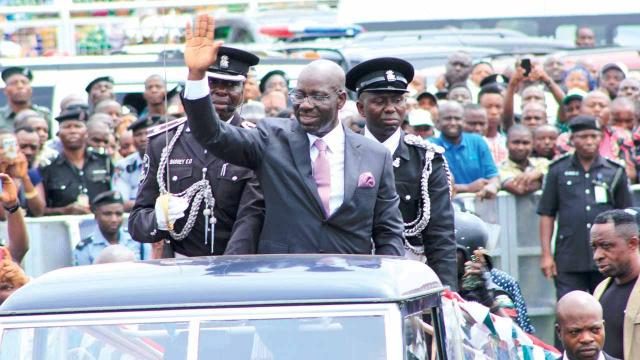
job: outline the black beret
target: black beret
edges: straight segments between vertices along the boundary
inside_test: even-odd
[[[598,123],[596,118],[592,116],[588,115],[579,115],[572,118],[569,122],[569,128],[572,133],[574,133],[585,130],[596,130],[600,131],[601,130]]]
[[[112,77],[108,76],[101,76],[103,77],[99,77],[93,80],[86,86],[85,91],[88,93],[90,93],[92,87],[97,83],[103,81],[110,82],[108,83],[114,84],[114,81]]]
[[[100,206],[110,204],[116,203],[123,204],[123,199],[121,194],[117,191],[107,191],[99,194],[95,197],[91,203],[92,209],[95,209]]]
[[[244,81],[250,68],[259,63],[259,58],[255,55],[249,52],[231,47],[221,46],[218,51],[216,63],[211,66],[207,69],[207,76],[232,81]]]
[[[164,119],[165,116],[161,115],[148,115],[141,117],[132,123],[126,129],[134,131],[146,128],[165,122]]]
[[[355,91],[359,94],[365,91],[386,91],[406,93],[408,84],[413,80],[414,74],[414,68],[410,63],[402,59],[390,57],[382,57],[365,61],[357,65],[347,72],[346,77],[346,87],[350,90]]]
[[[72,108],[74,109],[65,110],[57,117],[54,119],[60,123],[69,120],[75,120],[83,122],[87,122],[89,118],[88,112],[81,108]]]
[[[285,80],[288,88],[289,84],[289,81],[284,71],[280,70],[272,70],[265,74],[260,80],[259,85],[259,89],[262,94],[263,92],[264,94],[267,81],[273,76],[278,75],[282,76]]]
[[[32,81],[33,77],[33,75],[30,69],[22,67],[15,66],[13,67],[9,67],[3,70],[1,74],[2,79],[6,84],[7,79],[13,75],[18,74],[20,74],[28,78],[29,81]]]
[[[509,82],[509,78],[501,74],[491,74],[493,75],[489,75],[482,79],[479,85],[482,87],[492,84],[498,84],[498,86],[505,87],[507,86]]]

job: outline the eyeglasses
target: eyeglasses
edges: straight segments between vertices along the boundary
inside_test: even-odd
[[[326,95],[314,94],[310,95],[306,95],[299,91],[294,90],[289,93],[290,99],[293,105],[298,105],[302,104],[307,99],[311,105],[317,106],[327,104],[331,98],[333,94]],[[342,91],[337,89],[336,94],[339,95]]]

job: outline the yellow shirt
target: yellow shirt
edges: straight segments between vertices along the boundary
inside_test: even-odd
[[[518,165],[514,162],[508,158],[501,163],[499,167],[499,175],[501,184],[503,184],[507,181],[525,172],[528,172],[536,170],[546,175],[550,161],[545,158],[536,157],[532,157],[527,160],[529,160],[529,164],[523,172]]]

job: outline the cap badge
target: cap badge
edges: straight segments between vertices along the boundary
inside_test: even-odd
[[[226,55],[222,55],[220,59],[220,67],[225,69],[229,67],[229,57]]]
[[[389,82],[393,82],[396,81],[396,77],[395,73],[391,70],[389,70],[385,72],[385,76],[387,81]]]

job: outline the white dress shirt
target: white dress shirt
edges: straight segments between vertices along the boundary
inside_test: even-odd
[[[603,354],[603,351],[600,351],[599,355],[597,360],[605,360],[605,358]],[[569,358],[566,353],[566,350],[563,354],[562,360],[569,360]]]
[[[330,166],[330,176],[331,182],[329,208],[330,208],[330,214],[339,208],[343,202],[344,194],[344,161],[345,135],[342,125],[338,124],[335,128],[325,135],[322,139],[327,146],[327,156]],[[319,156],[319,151],[314,145],[315,140],[319,138],[314,135],[307,133],[310,145],[310,156],[312,168],[315,160]]]
[[[381,144],[393,155],[398,148],[401,136],[401,131],[399,126],[398,129],[388,138]],[[374,141],[379,142],[379,141],[369,130],[367,126],[365,129],[364,136]]]

